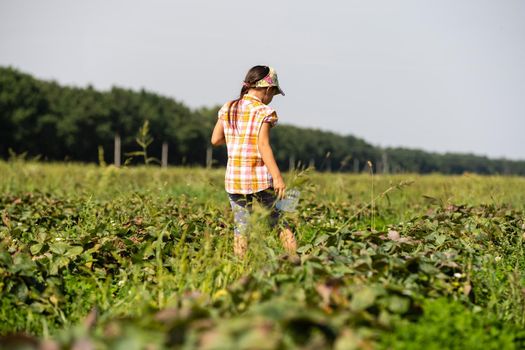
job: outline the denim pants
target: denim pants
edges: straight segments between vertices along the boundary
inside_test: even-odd
[[[274,206],[277,200],[277,196],[272,188],[271,188],[251,194],[234,194],[228,193],[230,204],[233,212],[234,220],[234,231],[235,235],[244,234],[246,233],[253,202],[254,199],[270,211],[270,224],[272,228],[275,228],[278,224],[281,218],[281,212]],[[285,228],[289,227],[287,221],[282,220],[281,225]]]

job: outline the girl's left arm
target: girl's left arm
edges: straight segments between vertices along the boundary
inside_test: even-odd
[[[226,143],[223,124],[221,119],[218,119],[213,131],[211,139],[211,142],[213,146],[218,146]]]

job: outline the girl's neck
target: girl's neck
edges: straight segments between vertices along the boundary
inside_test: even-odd
[[[265,92],[263,90],[255,89],[249,89],[247,93],[245,94],[253,96],[257,98],[262,101],[265,96]]]

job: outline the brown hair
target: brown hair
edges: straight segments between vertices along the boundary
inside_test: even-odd
[[[235,130],[237,124],[238,106],[239,102],[248,91],[258,81],[264,78],[270,71],[269,67],[259,65],[251,68],[246,75],[240,93],[239,98],[235,100],[231,101],[228,110],[228,122]]]

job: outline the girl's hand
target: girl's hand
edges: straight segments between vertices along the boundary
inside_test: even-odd
[[[285,192],[286,186],[282,177],[280,176],[273,180],[273,187],[275,192],[276,192],[278,199],[283,199],[285,195]]]

